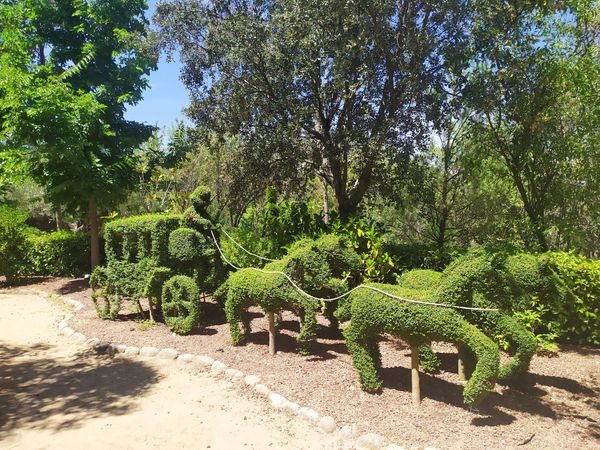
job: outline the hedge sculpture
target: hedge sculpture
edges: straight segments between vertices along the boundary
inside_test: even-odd
[[[222,265],[216,256],[212,241],[208,238],[212,226],[207,210],[210,203],[210,191],[201,186],[190,197],[192,206],[182,215],[153,214],[116,220],[107,224],[104,233],[106,248],[107,263],[105,267],[98,267],[91,276],[92,296],[100,318],[115,319],[118,314],[122,297],[128,297],[135,301],[141,311],[140,298],[149,299],[149,315],[152,320],[161,314],[167,324],[174,331],[181,334],[188,334],[199,321],[199,302],[200,292],[211,290],[222,277]]]
[[[350,323],[344,331],[347,345],[355,367],[358,371],[362,389],[369,392],[376,392],[380,390],[382,382],[378,372],[381,366],[378,340],[381,334],[389,334],[407,341],[411,347],[411,355],[413,403],[417,405],[420,401],[419,372],[419,346],[436,340],[449,342],[474,355],[476,359],[475,369],[463,392],[464,403],[473,407],[483,399],[494,385],[497,375],[500,357],[497,345],[487,336],[463,318],[461,314],[454,309],[410,303],[395,299],[370,289],[361,288],[352,292],[348,298],[343,301],[338,312],[341,318],[351,318]],[[397,296],[417,300],[431,300],[429,291],[415,290],[384,284],[367,284],[369,286],[383,290]]]
[[[243,344],[246,335],[250,332],[250,324],[246,309],[252,306],[260,306],[269,318],[270,344],[270,352],[274,353],[275,338],[274,315],[286,310],[292,311],[299,316],[301,328],[297,340],[299,352],[307,355],[316,336],[317,326],[316,315],[321,307],[321,302],[307,297],[299,293],[282,274],[267,273],[248,268],[232,273],[223,287],[219,289],[221,297],[225,297],[225,310],[229,324],[233,345]],[[263,271],[278,271],[286,273],[305,291],[314,296],[331,297],[346,291],[352,276],[360,267],[360,260],[353,249],[349,248],[340,236],[325,235],[315,241],[308,239],[300,240],[292,246],[287,256],[278,261],[267,264]],[[243,333],[240,327],[240,322],[243,327]]]
[[[460,310],[466,320],[475,325],[493,339],[501,338],[507,346],[506,351],[512,357],[500,367],[497,378],[501,381],[510,381],[527,372],[531,360],[536,350],[536,337],[511,315],[513,304],[524,296],[540,293],[540,286],[524,274],[526,268],[533,269],[531,258],[511,257],[507,259],[477,251],[456,260],[442,273],[430,271],[416,270],[408,272],[399,279],[399,286],[422,289],[429,284],[428,290],[431,300],[454,305],[487,308],[499,308],[498,312]],[[439,368],[440,362],[429,345],[425,344],[420,349],[424,356],[424,369],[433,372]],[[468,366],[467,356],[459,352],[459,377],[465,378],[465,362]]]

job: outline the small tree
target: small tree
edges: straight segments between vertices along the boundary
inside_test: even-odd
[[[125,107],[138,101],[147,83],[145,76],[155,65],[154,59],[143,47],[147,24],[144,14],[147,2],[140,0],[128,0],[112,2],[78,1],[44,2],[21,0],[0,5],[0,114],[3,118],[0,141],[7,147],[19,150],[18,158],[26,159],[28,169],[35,180],[45,187],[47,198],[54,204],[73,210],[86,210],[91,234],[91,267],[99,262],[98,208],[106,207],[120,197],[126,188],[135,181],[130,156],[134,148],[150,136],[152,127],[125,120]]]

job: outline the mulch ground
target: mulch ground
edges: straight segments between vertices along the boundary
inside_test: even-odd
[[[71,324],[77,331],[104,341],[139,346],[171,347],[183,352],[208,355],[244,372],[259,376],[268,387],[295,402],[316,409],[320,414],[333,416],[341,424],[356,424],[359,432],[377,432],[408,448],[434,446],[439,448],[496,449],[516,448],[543,449],[600,449],[600,349],[565,347],[554,357],[534,357],[529,375],[517,386],[497,386],[477,412],[470,411],[462,402],[462,383],[458,380],[456,352],[452,346],[439,343],[434,346],[441,354],[443,365],[441,374],[421,376],[421,392],[424,398],[419,409],[411,406],[410,379],[410,349],[400,341],[385,338],[381,343],[384,386],[383,393],[376,395],[363,393],[342,337],[325,326],[320,330],[315,355],[307,357],[300,356],[295,349],[295,338],[298,332],[298,323],[294,315],[284,314],[277,342],[277,356],[271,357],[268,353],[267,321],[257,309],[253,311],[252,332],[246,346],[232,347],[224,314],[217,304],[209,300],[203,305],[202,324],[189,336],[174,336],[163,323],[149,326],[135,312],[134,305],[124,302],[119,321],[103,321],[96,317],[86,280],[62,279],[37,280],[32,286],[76,298],[87,306],[77,313]]]

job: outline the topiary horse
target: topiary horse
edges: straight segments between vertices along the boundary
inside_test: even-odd
[[[353,291],[347,299],[343,301],[337,312],[341,319],[351,318],[350,323],[344,331],[344,336],[355,367],[359,373],[362,389],[373,393],[381,388],[382,382],[378,373],[381,363],[377,340],[381,334],[388,334],[406,340],[411,346],[413,402],[418,403],[420,399],[420,393],[418,373],[419,357],[419,347],[434,340],[450,342],[473,353],[477,360],[473,374],[463,391],[463,397],[466,404],[473,406],[480,402],[494,385],[499,364],[499,350],[495,343],[454,309],[411,303],[392,298],[369,288],[379,289],[399,297],[417,300],[431,301],[430,292],[405,288],[384,284],[368,284]]]
[[[489,308],[499,308],[498,312],[460,310],[464,317],[493,339],[502,339],[511,358],[500,366],[497,378],[501,381],[508,381],[526,373],[537,346],[535,336],[511,314],[514,303],[524,296],[541,292],[541,269],[532,255],[505,258],[480,251],[474,251],[456,260],[441,273],[431,271],[415,270],[402,275],[399,280],[399,285],[406,288],[422,288],[429,283],[428,293],[438,302],[470,307]],[[435,372],[441,363],[428,344],[420,348],[424,356],[424,369]],[[461,364],[468,355],[462,354],[459,347],[459,375],[464,376]]]
[[[225,298],[225,310],[229,324],[233,344],[238,345],[244,342],[244,338],[250,331],[250,324],[247,309],[252,306],[260,306],[269,317],[271,337],[275,334],[273,316],[284,310],[292,311],[300,317],[300,332],[297,338],[298,347],[300,354],[308,354],[316,336],[317,326],[316,315],[321,307],[321,302],[301,294],[283,274],[269,272],[284,272],[310,295],[320,297],[333,297],[346,291],[350,282],[360,266],[360,259],[341,237],[334,235],[325,235],[316,240],[304,239],[293,244],[286,256],[280,260],[268,264],[261,270],[246,268],[230,274],[224,286],[219,289],[218,294],[221,298]],[[243,334],[240,328],[240,322],[243,326]],[[269,349],[274,353],[274,346]]]

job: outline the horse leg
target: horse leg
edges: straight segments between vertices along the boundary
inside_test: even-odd
[[[343,332],[349,352],[352,358],[354,366],[359,373],[361,388],[368,392],[376,392],[381,389],[382,381],[378,373],[379,365],[376,357],[374,359],[374,348],[377,344],[376,339],[365,339],[361,337],[362,333],[359,326],[356,325],[353,320],[350,324]]]
[[[313,344],[315,340],[318,326],[316,318],[317,308],[314,308],[312,304],[300,309],[300,332],[297,338],[298,350],[301,355],[309,355]]]

